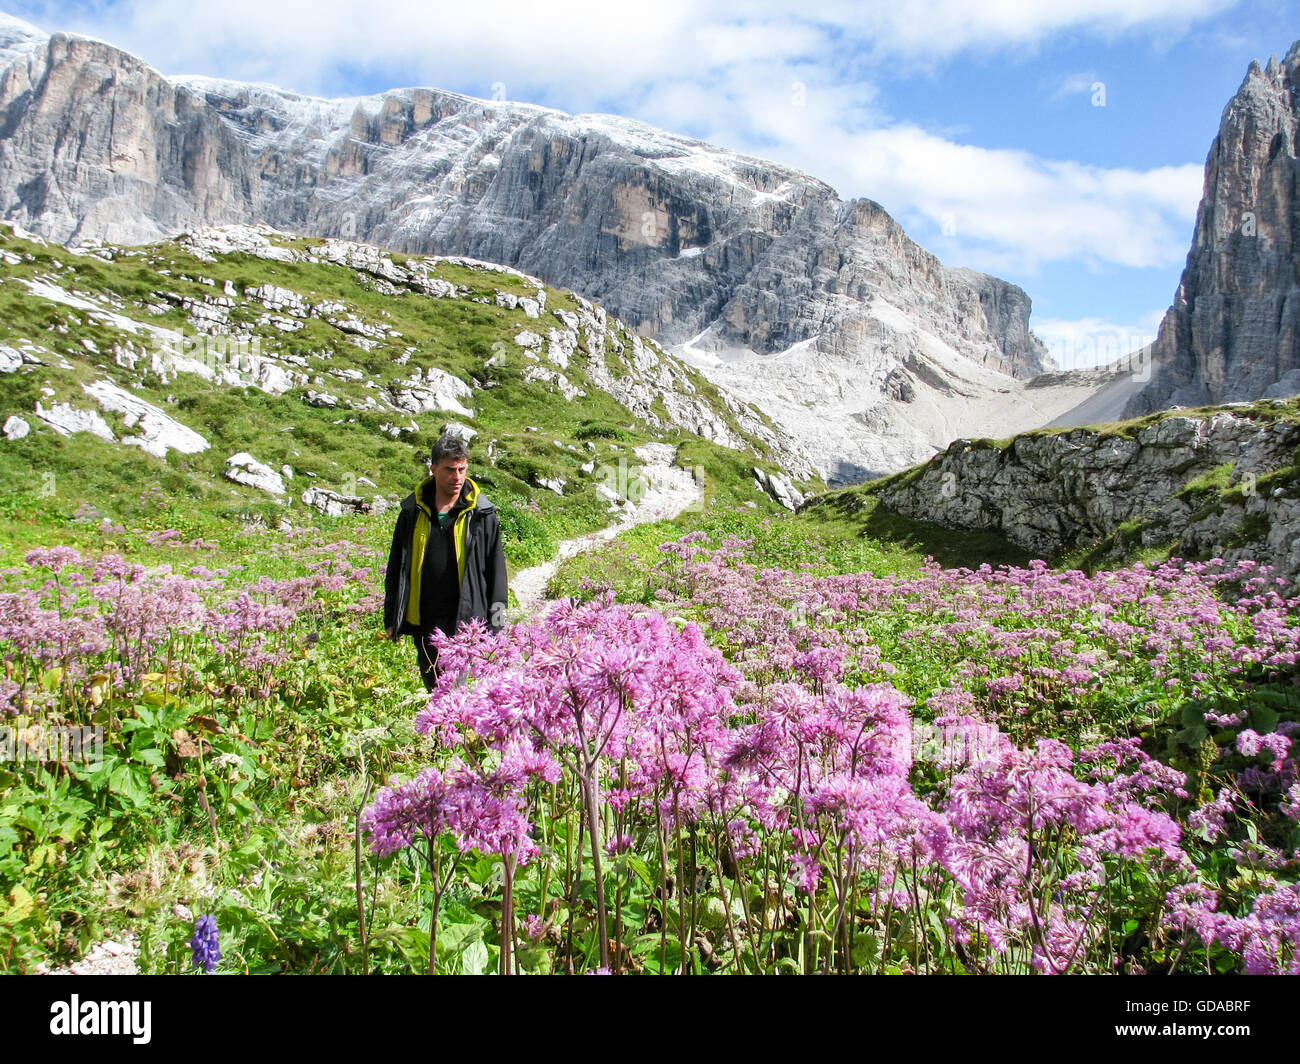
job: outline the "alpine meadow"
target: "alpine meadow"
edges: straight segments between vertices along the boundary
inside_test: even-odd
[[[849,198],[802,169],[620,115],[559,111],[560,89],[515,100],[427,88],[310,97],[220,68],[211,76],[166,76],[127,50],[150,21],[54,4],[85,29],[120,17],[125,45],[0,17],[0,972],[153,974],[1086,975],[1207,977],[1300,973],[1300,300],[1297,269],[1300,42],[1269,62],[1233,65],[1191,28],[1168,44],[1241,72],[1176,235],[1181,278],[1152,335],[1109,358],[1077,365],[1032,330],[1029,290],[1057,275],[961,216],[933,254],[902,229],[930,240],[922,182],[899,148],[896,182],[871,171],[885,144],[845,119],[844,151],[894,199]],[[384,635],[393,528],[450,436],[467,445],[467,478],[495,508],[511,586],[503,624],[476,615],[430,637],[438,675],[424,691],[410,639]],[[1049,179],[1173,203],[1174,166],[1027,162],[972,123],[961,158],[972,189],[993,159],[1009,205]],[[892,63],[920,98],[946,75],[911,72],[906,18],[851,61]],[[1112,283],[1118,308],[1129,273],[1085,247],[1071,261]],[[931,130],[884,124],[910,150],[940,152]],[[795,158],[798,129],[773,122],[773,159]],[[354,77],[390,76],[359,40]],[[1031,39],[1045,49],[1072,23],[1063,15]]]

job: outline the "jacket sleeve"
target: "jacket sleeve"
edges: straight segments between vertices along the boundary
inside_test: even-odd
[[[383,623],[385,627],[393,627],[395,634],[400,625],[400,619],[395,616],[399,605],[397,601],[400,576],[402,549],[401,539],[403,523],[401,515],[399,514],[391,545],[385,576],[385,598],[383,610]]]
[[[494,516],[488,546],[486,593],[488,610],[488,625],[493,634],[498,634],[504,623],[506,607],[508,603],[508,575],[501,534],[500,519]]]

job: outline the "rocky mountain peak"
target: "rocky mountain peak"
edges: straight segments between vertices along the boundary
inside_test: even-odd
[[[1206,159],[1204,189],[1190,252],[1173,304],[1165,316],[1151,351],[1153,370],[1151,382],[1131,398],[1125,412],[1133,416],[1174,405],[1191,406],[1300,393],[1300,251],[1296,242],[1297,208],[1297,159],[1300,143],[1300,41],[1295,42],[1280,63],[1274,56],[1264,66],[1252,61],[1240,88],[1224,109],[1219,130]]]

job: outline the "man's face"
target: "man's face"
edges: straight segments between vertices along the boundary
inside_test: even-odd
[[[467,472],[467,460],[463,458],[457,459],[444,456],[436,465],[430,465],[431,475],[435,476],[439,494],[443,497],[457,498],[462,488]]]

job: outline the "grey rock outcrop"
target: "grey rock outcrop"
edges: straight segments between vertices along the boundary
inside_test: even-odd
[[[797,488],[793,487],[787,478],[779,474],[771,474],[758,467],[753,467],[757,486],[787,509],[794,511],[805,501],[805,497]]]
[[[472,444],[473,440],[480,434],[476,430],[471,427],[454,421],[443,424],[441,428],[441,433],[453,435],[466,443],[466,445]]]
[[[1203,196],[1198,211],[1193,241],[1174,302],[1163,320],[1151,352],[1155,368],[1150,383],[1128,401],[1125,416],[1135,416],[1174,405],[1191,406],[1300,393],[1300,219],[1297,182],[1300,137],[1300,44],[1297,40],[1280,64],[1274,57],[1264,68],[1252,63],[1238,92],[1224,109],[1219,132],[1207,155]]]
[[[1300,572],[1300,480],[1278,475],[1256,488],[1266,475],[1295,466],[1300,426],[1293,418],[1253,418],[1227,410],[1200,416],[1169,415],[1128,435],[1078,428],[1057,433],[1019,436],[1003,449],[984,441],[958,440],[913,475],[879,488],[882,504],[898,512],[956,529],[997,531],[1039,558],[1095,546],[1125,526],[1130,543],[1111,542],[1111,557],[1136,543],[1147,548],[1175,544],[1173,554],[1188,558],[1252,559],[1276,567],[1276,574],[1291,582]]]
[[[185,454],[195,453],[208,449],[209,443],[203,436],[177,421],[152,404],[106,380],[98,380],[81,386],[85,392],[97,401],[101,408],[121,414],[126,428],[135,430],[138,435],[124,435],[119,442],[137,447],[157,457],[165,457],[170,449]]]
[[[38,400],[34,408],[34,415],[61,435],[69,435],[80,432],[89,432],[107,441],[114,442],[116,438],[108,424],[97,411],[77,408],[66,402],[56,403],[47,408]]]
[[[462,399],[468,401],[472,399],[472,390],[463,381],[440,369],[429,367],[422,378],[418,376],[395,382],[389,388],[389,399],[397,409],[413,414],[442,410],[450,410],[472,418],[474,412],[462,403]]]
[[[281,475],[267,465],[258,461],[246,452],[240,452],[226,459],[225,477],[232,481],[276,495],[285,495],[285,489]]]
[[[347,495],[319,487],[313,486],[302,493],[301,500],[304,504],[311,507],[328,516],[338,516],[364,514],[369,515],[382,515],[389,507],[388,501],[381,496],[377,495],[371,498]]]
[[[199,78],[169,79],[110,45],[64,34],[46,39],[9,21],[0,32],[0,212],[27,228],[58,241],[143,242],[202,224],[263,221],[285,231],[358,240],[407,252],[464,255],[511,266],[596,301],[644,336],[705,355],[802,361],[805,378],[830,366],[846,392],[835,446],[820,464],[834,476],[858,477],[925,457],[964,429],[964,383],[949,388],[948,356],[1020,381],[1052,366],[1045,348],[1028,330],[1029,300],[1018,287],[974,271],[950,269],[912,241],[879,205],[867,199],[843,201],[832,188],[806,173],[611,115],[570,115],[537,106],[480,100],[434,89],[403,89],[363,98],[322,101],[267,87]],[[990,381],[979,386],[979,397],[1011,402],[1015,395]],[[919,420],[897,405],[910,390],[921,393]],[[798,434],[817,427],[787,411],[782,427]],[[854,457],[882,432],[897,441]],[[761,403],[769,388],[761,379],[747,399]],[[831,459],[850,451],[841,469]]]

